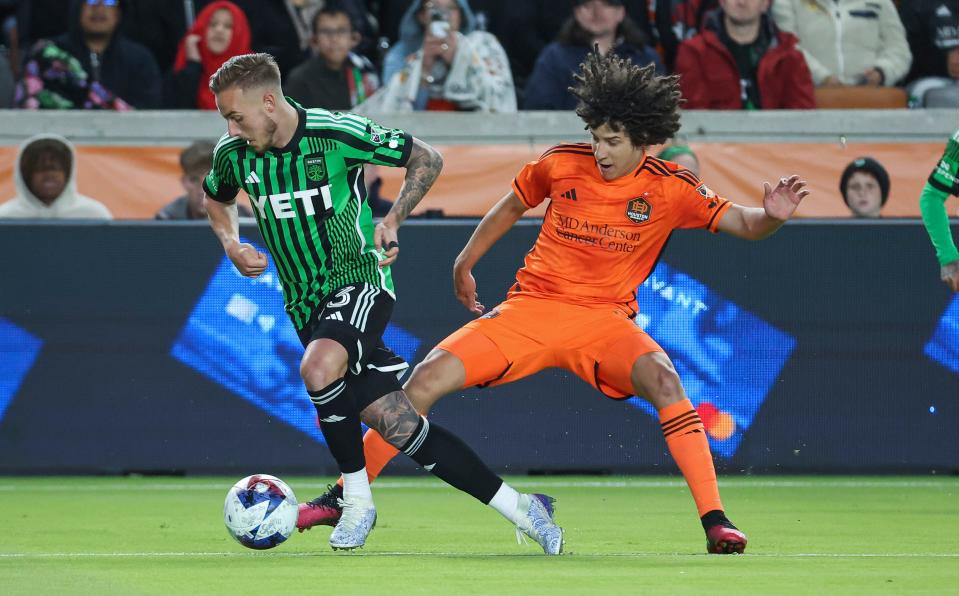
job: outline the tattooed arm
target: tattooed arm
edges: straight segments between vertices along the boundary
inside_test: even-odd
[[[410,156],[406,166],[406,177],[392,208],[382,221],[376,226],[374,234],[374,243],[377,250],[387,249],[384,252],[386,258],[380,261],[380,266],[384,267],[393,263],[397,259],[399,251],[398,244],[389,247],[391,242],[397,242],[397,232],[399,227],[425,195],[438,176],[443,166],[443,160],[438,151],[424,142],[414,137]]]

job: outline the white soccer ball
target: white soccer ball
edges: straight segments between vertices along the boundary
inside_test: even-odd
[[[286,540],[292,533],[295,528],[298,514],[298,504],[292,489],[281,480],[273,476],[264,474],[255,474],[238,481],[228,492],[224,507],[224,520],[229,534],[241,544],[249,548],[261,550],[273,548]]]

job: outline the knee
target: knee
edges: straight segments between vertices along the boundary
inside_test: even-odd
[[[462,379],[456,378],[455,367],[451,367],[443,355],[432,354],[415,367],[403,388],[417,412],[425,415],[436,401],[449,391],[452,391],[457,383],[462,384]]]
[[[672,363],[665,356],[655,361],[647,363],[643,366],[635,365],[633,371],[633,382],[636,392],[659,409],[680,401],[686,398],[685,392],[680,379]]]
[[[327,386],[345,375],[346,371],[345,359],[333,350],[311,349],[306,352],[300,363],[300,374],[308,390],[315,391]]]

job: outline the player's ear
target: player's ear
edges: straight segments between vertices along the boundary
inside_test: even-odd
[[[276,107],[276,100],[277,100],[275,92],[272,90],[265,90],[263,94],[263,102],[264,108],[267,112],[271,113],[275,111]]]

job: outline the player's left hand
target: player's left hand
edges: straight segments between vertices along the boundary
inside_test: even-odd
[[[768,182],[764,182],[764,191],[763,206],[767,216],[778,220],[785,221],[791,217],[800,203],[809,193],[805,182],[797,175],[793,175],[788,178],[781,178],[778,184],[773,189]]]
[[[384,222],[380,222],[375,226],[374,233],[374,246],[377,251],[381,251],[385,258],[379,261],[380,268],[391,265],[397,260],[399,253],[399,247],[397,229],[388,225]]]
[[[959,292],[959,261],[954,261],[941,267],[941,280],[946,283],[953,292]]]

